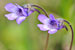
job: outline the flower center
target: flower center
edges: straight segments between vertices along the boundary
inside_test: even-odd
[[[50,23],[52,25],[57,25],[56,21],[55,20],[51,20]]]
[[[20,16],[24,16],[23,15],[22,9],[18,8],[18,13],[16,13]]]
[[[18,10],[20,14],[22,12],[23,11],[19,8]]]

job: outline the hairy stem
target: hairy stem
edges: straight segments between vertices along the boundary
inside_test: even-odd
[[[46,11],[44,9],[37,5],[31,5],[32,7],[36,7],[40,9],[44,12],[47,17],[48,17],[48,15]],[[44,50],[47,50],[48,46],[49,34],[48,32],[47,35],[47,36],[45,48]]]
[[[69,50],[72,50],[73,41],[74,37],[73,29],[69,22],[65,20],[64,21],[65,23],[66,21],[67,25],[68,23],[71,29],[72,34],[72,38]]]

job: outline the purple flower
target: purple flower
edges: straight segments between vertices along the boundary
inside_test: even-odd
[[[57,32],[59,30],[63,28],[64,28],[62,24],[60,26],[60,22],[61,23],[59,19],[55,19],[53,15],[51,14],[48,16],[51,18],[49,18],[42,14],[41,13],[38,17],[38,20],[44,24],[40,24],[36,25],[40,28],[40,30],[44,31],[48,31],[49,34],[53,34]]]
[[[19,24],[21,24],[21,22],[23,22],[26,18],[28,16],[35,11],[30,10],[32,11],[28,12],[28,8],[25,8],[16,4],[17,5],[11,4],[13,3],[8,3],[5,7],[6,11],[11,12],[10,14],[5,14],[5,17],[9,19],[7,20],[15,20],[16,18],[16,22]]]

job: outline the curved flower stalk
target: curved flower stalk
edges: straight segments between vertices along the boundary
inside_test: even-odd
[[[73,41],[74,37],[74,34],[73,29],[71,25],[68,21],[64,20],[64,22],[65,22],[70,26],[72,34],[72,37],[70,46],[69,50],[72,50]]]
[[[34,8],[35,9],[30,9],[31,8],[25,7],[24,9],[24,7],[17,4],[13,5],[15,4],[9,3],[5,6],[6,11],[11,12],[10,14],[5,14],[5,17],[9,19],[7,20],[15,20],[16,19],[17,24],[21,24],[27,17],[35,11],[38,11],[36,12],[40,13],[40,11]],[[29,9],[31,10],[29,11],[28,12]]]
[[[72,48],[73,40],[73,29],[69,22],[61,18],[55,19],[53,15],[51,14],[50,13],[49,18],[42,14],[41,13],[38,17],[38,20],[43,23],[41,24],[36,25],[39,27],[41,31],[48,31],[49,34],[53,34],[57,32],[59,30],[65,28],[68,32],[68,28],[64,25],[64,22],[68,23],[71,29],[72,33],[72,38],[70,48],[69,50],[73,49]],[[44,49],[47,50],[47,47]],[[48,43],[47,42],[47,44],[48,44]]]

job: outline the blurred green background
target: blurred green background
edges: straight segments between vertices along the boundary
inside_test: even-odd
[[[8,13],[4,8],[4,6],[8,3],[16,3],[20,5],[29,4],[35,4],[40,6],[45,9],[48,13],[48,14],[52,14],[57,18],[63,18],[69,21],[71,24],[74,30],[75,33],[75,0],[0,0],[0,50],[43,50],[44,48],[47,34],[46,30],[44,33],[44,31],[40,31],[40,30],[37,26],[37,24],[41,23],[40,22],[37,18],[39,14],[36,12],[35,12],[28,17],[27,18],[24,22],[21,22],[23,23],[19,25],[15,22],[17,21],[10,21],[6,18],[5,17],[4,15]],[[48,50],[68,50],[69,46],[70,46],[71,38],[71,32],[69,26],[66,24],[69,30],[70,31],[66,31],[65,29],[60,30],[56,33],[51,35],[48,36],[50,36],[49,39]],[[73,46],[72,50],[75,50],[75,36],[74,39]]]

